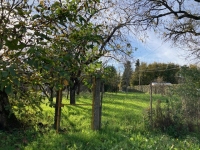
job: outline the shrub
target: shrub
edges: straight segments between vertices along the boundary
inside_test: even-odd
[[[161,100],[157,100],[156,104],[156,108],[152,110],[152,121],[151,123],[151,118],[150,109],[147,109],[146,113],[145,122],[145,127],[151,128],[154,130],[158,130],[168,134],[169,135],[176,138],[184,136],[187,132],[188,131],[187,128],[182,122],[180,117],[175,115],[172,109],[169,105],[169,102],[167,102],[162,108],[161,104]]]

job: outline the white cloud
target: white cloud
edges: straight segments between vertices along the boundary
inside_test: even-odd
[[[135,40],[137,44],[138,48],[138,51],[135,52],[134,55],[136,59],[141,59],[139,60],[144,62],[151,63],[155,62],[168,63],[173,63],[183,65],[187,65],[193,62],[187,60],[185,56],[187,56],[186,54],[187,52],[182,50],[175,47],[172,47],[172,43],[168,42],[165,42],[161,39],[154,33],[149,31],[148,33],[148,37],[145,42],[142,42],[136,39]]]

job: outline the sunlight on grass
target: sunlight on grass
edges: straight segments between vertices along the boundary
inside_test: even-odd
[[[36,120],[48,125],[46,128],[42,129],[35,127],[36,130],[27,130],[16,138],[13,137],[18,133],[10,134],[0,133],[0,138],[4,140],[0,140],[0,149],[11,149],[40,150],[90,150],[108,150],[131,149],[135,150],[148,149],[154,150],[159,149],[165,150],[174,149],[172,150],[187,149],[195,150],[199,149],[199,139],[188,135],[185,139],[175,139],[163,134],[159,132],[156,133],[147,131],[144,127],[143,116],[144,110],[149,107],[149,94],[137,93],[106,93],[103,98],[102,119],[102,127],[100,131],[91,131],[92,103],[92,94],[84,93],[77,97],[77,106],[68,105],[70,100],[64,99],[62,103],[66,105],[62,108],[61,127],[64,131],[59,134],[56,134],[52,127],[54,116],[54,108],[49,107],[46,103],[42,104],[43,114]],[[159,95],[153,95],[153,100],[155,101],[159,99],[164,101],[166,98]],[[12,146],[13,142],[16,144]]]

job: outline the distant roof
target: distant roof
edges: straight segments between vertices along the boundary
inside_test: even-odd
[[[152,86],[159,85],[173,85],[170,83],[165,82],[161,83],[157,82],[152,82]]]

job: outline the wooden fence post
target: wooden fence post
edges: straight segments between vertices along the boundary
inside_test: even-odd
[[[152,81],[150,84],[150,122],[152,128],[153,125],[152,112]]]
[[[59,132],[60,128],[61,113],[61,111],[62,103],[61,105],[62,99],[62,89],[60,89],[59,91],[58,89],[56,96],[57,94],[56,99],[55,112],[54,125],[54,129],[55,127],[57,134]]]
[[[101,97],[100,90],[101,82],[100,78],[96,77],[94,77],[93,82],[93,97],[92,112],[92,124],[91,126],[93,130],[99,130],[101,125]]]
[[[102,116],[101,118],[102,114],[102,105],[104,92],[104,83],[101,83],[101,89],[100,93],[101,91],[100,102],[100,129],[101,127],[101,120]]]

